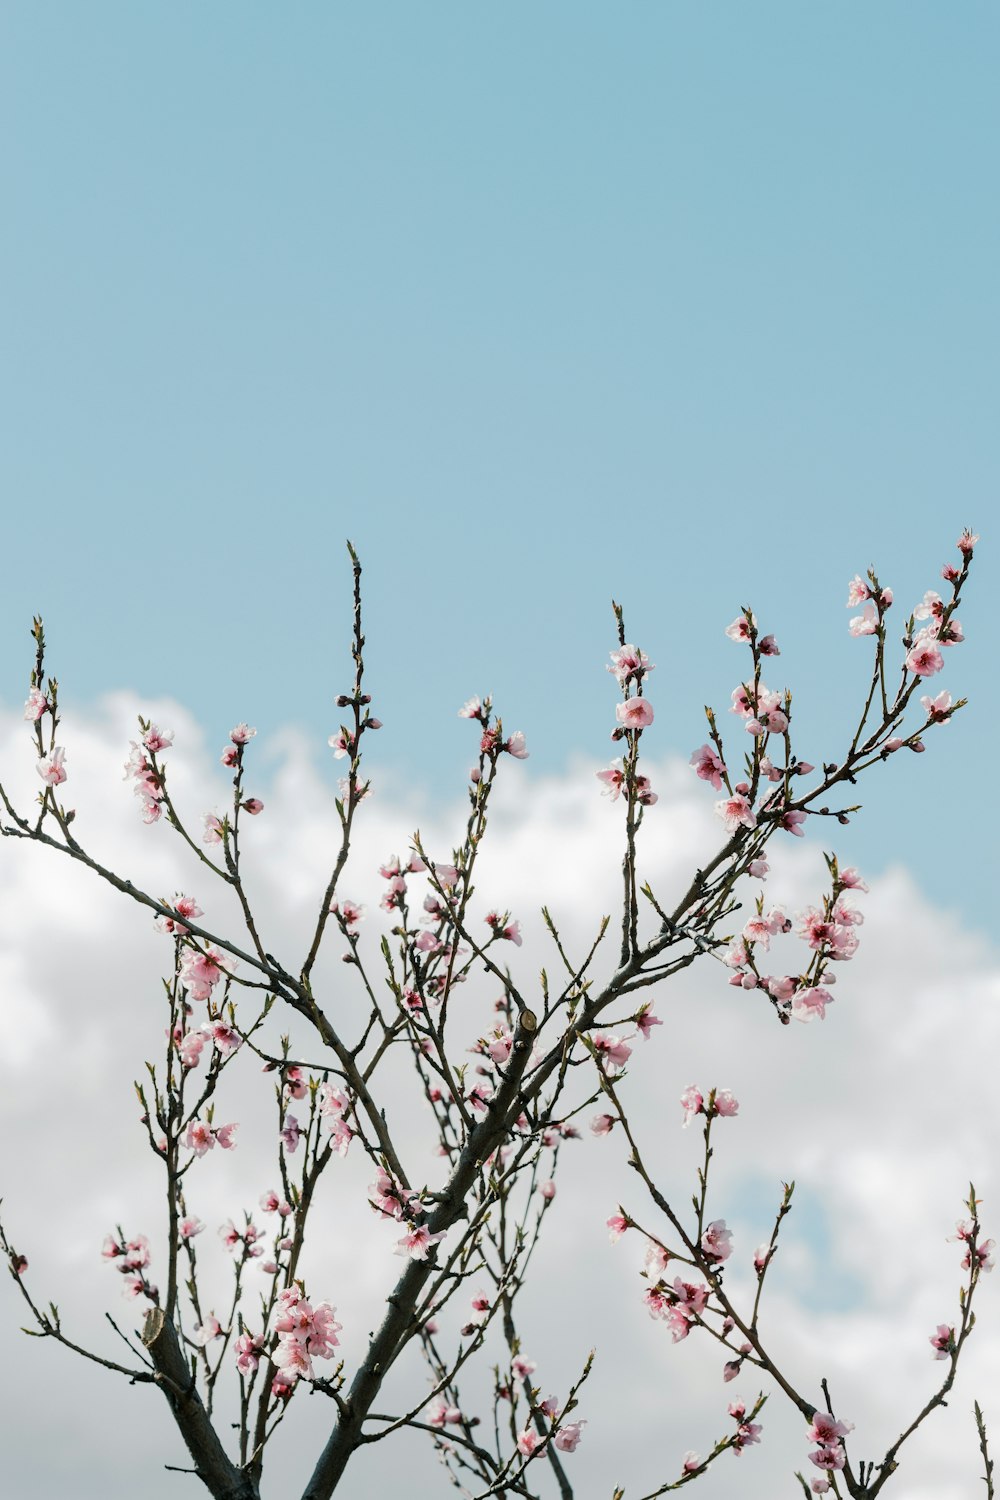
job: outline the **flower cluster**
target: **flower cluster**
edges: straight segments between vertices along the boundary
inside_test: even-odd
[[[343,1326],[335,1320],[335,1308],[325,1301],[314,1306],[305,1298],[303,1285],[297,1282],[278,1294],[274,1331],[279,1335],[277,1346],[270,1357],[278,1372],[271,1390],[277,1396],[285,1397],[299,1378],[315,1379],[312,1362],[314,1358],[331,1359],[339,1341],[337,1335]]]
[[[125,1240],[120,1229],[114,1235],[110,1234],[105,1237],[101,1253],[106,1260],[116,1262],[116,1269],[124,1276],[123,1295],[129,1298],[144,1296],[154,1303],[158,1303],[158,1288],[147,1279],[146,1271],[151,1262],[151,1253],[147,1236],[141,1235]]]
[[[819,1445],[809,1455],[810,1461],[818,1468],[828,1471],[841,1471],[846,1461],[846,1454],[842,1441],[853,1428],[853,1424],[835,1419],[832,1414],[816,1411],[806,1436],[806,1441]],[[818,1493],[825,1492],[814,1481],[813,1490]]]

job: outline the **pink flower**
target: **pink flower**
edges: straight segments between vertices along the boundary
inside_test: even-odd
[[[654,1015],[651,1005],[646,1005],[640,1011],[636,1019],[637,1028],[645,1041],[650,1039],[653,1027],[663,1025],[662,1020]]]
[[[258,1367],[259,1361],[264,1344],[263,1336],[259,1335],[254,1336],[247,1332],[238,1336],[234,1344],[234,1352],[238,1370],[244,1376],[251,1375]]]
[[[478,697],[472,697],[458,710],[457,716],[462,718],[478,720],[482,720],[482,700]]]
[[[425,1224],[411,1228],[397,1243],[395,1253],[399,1255],[409,1255],[412,1260],[427,1260],[429,1248],[445,1237],[445,1230],[432,1235]]]
[[[228,959],[214,945],[208,945],[204,952],[196,948],[186,948],[180,964],[180,979],[192,1000],[203,1001],[209,998],[214,988],[225,975],[232,961]]]
[[[834,997],[823,987],[810,987],[797,991],[792,998],[791,1013],[799,1021],[806,1022],[816,1018],[825,1019],[826,1006],[834,1001]]]
[[[525,735],[520,731],[515,731],[503,744],[502,749],[514,757],[521,760],[528,758],[529,753],[526,748]]]
[[[590,1130],[596,1136],[600,1137],[608,1135],[614,1127],[617,1122],[616,1117],[605,1112],[594,1117],[590,1124]]]
[[[557,1449],[564,1452],[574,1452],[581,1441],[583,1421],[575,1421],[563,1425],[557,1433],[554,1439],[554,1444]]]
[[[863,613],[851,619],[849,623],[849,630],[851,635],[856,638],[876,634],[878,627],[878,612],[875,605],[870,602],[865,604]]]
[[[916,641],[906,658],[905,662],[906,668],[918,676],[924,677],[932,675],[944,667],[944,659],[940,651],[930,638]]]
[[[640,697],[632,697],[616,704],[616,717],[619,723],[629,730],[640,730],[650,725],[654,718],[654,710],[647,699]]]
[[[732,1238],[731,1231],[727,1228],[724,1219],[710,1222],[702,1236],[700,1244],[703,1253],[708,1260],[723,1262],[732,1254]]]
[[[24,706],[23,717],[25,721],[37,722],[49,708],[48,701],[38,687],[32,687]]]
[[[541,1451],[540,1445],[544,1448],[544,1444],[537,1433],[530,1428],[526,1428],[518,1435],[517,1442],[518,1451],[527,1459],[532,1457],[537,1451]]]
[[[842,886],[867,892],[869,888],[868,884],[862,879],[856,867],[847,867],[839,871],[839,879]]]
[[[296,1117],[290,1113],[286,1113],[281,1131],[281,1137],[286,1151],[291,1154],[296,1151],[301,1137],[301,1130]]]
[[[204,1223],[198,1217],[186,1217],[181,1220],[179,1226],[179,1233],[182,1239],[187,1240],[192,1238],[203,1231],[205,1227]]]
[[[749,829],[755,829],[757,822],[756,817],[746,796],[740,793],[715,803],[715,812],[722,820],[727,832],[734,832],[741,825]]]
[[[329,908],[331,913],[339,916],[348,932],[355,930],[365,915],[365,907],[347,898],[341,902],[334,901]]]
[[[738,1113],[739,1107],[738,1101],[728,1089],[720,1089],[715,1091],[714,1104],[714,1113],[721,1117],[733,1117]]]
[[[631,643],[610,652],[611,664],[606,668],[623,684],[640,673],[655,670],[654,666],[650,664],[647,656]]]
[[[233,768],[237,766],[239,762],[239,750],[237,746],[229,743],[223,750],[220,756],[220,763],[227,768]]]
[[[628,1220],[621,1214],[610,1216],[606,1222],[606,1226],[609,1230],[609,1238],[611,1243],[616,1243],[626,1231],[629,1226]]]
[[[354,741],[353,735],[342,727],[337,733],[329,737],[328,744],[334,751],[334,758],[339,759],[345,757],[348,753],[353,751]]]
[[[869,586],[858,574],[849,582],[849,592],[845,607],[855,607],[871,597],[871,592]]]
[[[721,790],[726,770],[725,764],[713,748],[704,743],[700,748],[693,752],[690,758],[690,763],[699,778],[707,781],[716,791]]]
[[[617,801],[624,783],[624,773],[620,762],[613,762],[610,766],[605,769],[595,773],[598,779],[605,783],[601,795],[609,795],[612,801]]]
[[[937,1326],[936,1333],[928,1338],[935,1352],[933,1357],[938,1360],[948,1358],[953,1345],[954,1331],[949,1325],[943,1324]]]
[[[685,1452],[682,1470],[683,1474],[695,1473],[701,1468],[702,1462],[698,1454],[692,1450]]]
[[[456,886],[459,878],[459,873],[455,865],[435,864],[433,868],[436,882],[442,889],[447,890]]]
[[[928,723],[947,723],[952,715],[952,702],[951,693],[944,691],[933,698],[927,695],[921,697],[920,702],[928,716]]]
[[[256,736],[257,730],[248,726],[246,723],[240,723],[233,728],[230,733],[230,739],[233,744],[239,746],[246,745],[252,738]]]
[[[693,1083],[686,1088],[681,1097],[680,1102],[684,1111],[684,1120],[682,1125],[686,1128],[697,1114],[704,1112],[704,1097]]]
[[[203,1324],[196,1325],[191,1335],[192,1342],[204,1348],[208,1343],[221,1336],[223,1331],[219,1322],[214,1314],[210,1314]]]
[[[263,802],[257,798],[248,798],[240,804],[243,810],[252,816],[256,816],[265,809]]]
[[[546,1202],[551,1202],[556,1195],[556,1183],[550,1179],[541,1184],[539,1188],[539,1193]]]
[[[853,1430],[853,1424],[836,1420],[831,1414],[816,1411],[806,1435],[807,1442],[815,1443],[825,1446],[831,1446],[838,1443]]]
[[[204,825],[203,840],[204,844],[218,844],[223,842],[223,824],[218,817],[213,814],[203,814],[203,821]]]
[[[38,774],[46,785],[54,787],[66,781],[67,774],[64,768],[65,752],[64,748],[60,746],[55,746],[49,755],[38,760],[36,766]]]
[[[204,1122],[196,1119],[189,1122],[182,1142],[184,1146],[193,1151],[196,1156],[203,1157],[215,1144],[215,1138],[211,1128]]]
[[[778,826],[798,837],[804,837],[804,831],[801,825],[805,822],[807,815],[805,810],[789,809],[778,819]]]
[[[222,1150],[230,1150],[235,1149],[235,1133],[239,1127],[237,1122],[230,1122],[214,1129],[213,1133],[216,1141]]]
[[[750,623],[744,615],[739,615],[725,630],[725,635],[736,643],[749,642],[751,635]]]
[[[781,654],[774,635],[770,633],[761,638],[758,644],[758,649],[761,655],[766,656],[776,656]]]
[[[623,1039],[611,1034],[604,1033],[593,1036],[592,1043],[595,1051],[600,1059],[604,1060],[607,1066],[616,1069],[624,1068],[631,1054],[631,1049]]]
[[[141,738],[146,749],[151,753],[156,753],[172,746],[174,738],[174,730],[162,730],[152,722]]]
[[[971,557],[975,545],[980,539],[979,534],[973,534],[969,528],[965,528],[959,538],[956,544],[958,548],[966,558]]]

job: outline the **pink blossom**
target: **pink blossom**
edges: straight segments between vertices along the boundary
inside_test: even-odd
[[[956,544],[958,548],[966,558],[971,557],[975,545],[980,539],[979,534],[973,534],[969,528],[965,528],[959,538]]]
[[[714,749],[707,744],[703,744],[690,756],[690,763],[699,778],[707,781],[716,791],[721,790],[726,771],[725,764]]]
[[[774,635],[768,634],[761,638],[758,644],[759,653],[763,656],[776,656],[781,654]]]
[[[778,820],[779,827],[798,837],[804,837],[804,831],[801,825],[806,821],[807,814],[804,810],[794,809],[788,809]]]
[[[582,1438],[582,1427],[586,1423],[580,1420],[564,1424],[557,1433],[554,1439],[554,1444],[557,1449],[564,1452],[574,1452]]]
[[[601,794],[610,796],[612,801],[617,801],[624,783],[624,773],[620,762],[613,762],[607,768],[596,773],[597,778],[605,783]]]
[[[23,717],[25,721],[37,722],[49,708],[49,702],[38,687],[32,687],[24,706]]]
[[[745,943],[756,943],[766,950],[769,949],[772,932],[770,925],[763,915],[758,914],[748,920],[743,929],[742,936]]]
[[[245,1332],[237,1337],[234,1343],[234,1351],[237,1367],[241,1375],[247,1376],[255,1372],[258,1366],[264,1344],[263,1335],[255,1335]]]
[[[436,882],[443,890],[449,890],[457,885],[459,877],[459,871],[454,865],[440,864],[434,864],[433,869]]]
[[[162,730],[152,722],[142,736],[142,743],[149,752],[154,754],[172,746],[174,738],[174,730]]]
[[[936,1333],[930,1336],[929,1340],[935,1352],[933,1357],[938,1360],[948,1358],[953,1345],[954,1329],[945,1324],[937,1325]]]
[[[714,1113],[721,1117],[733,1117],[738,1113],[739,1107],[738,1101],[728,1089],[717,1089],[714,1095]]]
[[[530,757],[526,747],[525,735],[520,731],[515,731],[503,744],[502,749],[515,758],[522,760]]]
[[[868,585],[858,574],[849,582],[849,592],[845,607],[855,607],[871,597],[871,591]]]
[[[445,1237],[445,1230],[432,1235],[426,1225],[419,1225],[411,1228],[397,1243],[395,1253],[401,1255],[409,1255],[412,1260],[426,1260],[430,1248]]]
[[[180,979],[192,1000],[203,1001],[209,998],[214,988],[225,975],[232,962],[215,946],[207,945],[204,952],[196,948],[187,948],[181,960],[180,969]]]
[[[297,1149],[301,1136],[301,1130],[296,1117],[290,1113],[286,1113],[281,1131],[281,1137],[286,1151],[292,1155]]]
[[[222,821],[215,815],[209,813],[203,815],[204,830],[203,835],[203,842],[210,845],[222,843],[224,830]]]
[[[606,1226],[609,1230],[609,1238],[611,1243],[616,1243],[626,1231],[629,1226],[629,1222],[625,1216],[619,1213],[615,1215],[610,1216],[606,1222]]]
[[[663,1024],[662,1020],[654,1015],[651,1005],[646,1005],[640,1011],[636,1019],[637,1028],[645,1041],[650,1040],[652,1028]]]
[[[210,1342],[217,1338],[222,1336],[223,1331],[219,1322],[213,1313],[202,1324],[196,1325],[191,1335],[192,1342],[203,1348]]]
[[[46,785],[54,787],[66,781],[67,775],[64,767],[65,751],[62,746],[55,746],[48,756],[40,758],[35,765],[39,776]]]
[[[516,1356],[512,1362],[512,1372],[519,1379],[523,1380],[535,1372],[537,1368],[537,1362],[526,1358],[522,1356]]]
[[[640,673],[655,670],[654,666],[650,664],[647,655],[632,644],[627,644],[610,652],[611,664],[606,668],[623,684]]]
[[[843,1448],[838,1444],[834,1446],[824,1446],[809,1454],[810,1461],[818,1467],[827,1470],[841,1470],[844,1466],[846,1459],[846,1455]]]
[[[517,1447],[522,1456],[529,1460],[537,1452],[541,1452],[544,1447],[544,1443],[537,1433],[532,1429],[526,1428],[517,1436]]]
[[[344,758],[348,753],[353,751],[354,743],[354,735],[342,727],[337,733],[329,737],[328,744],[334,751],[334,758],[339,759]]]
[[[222,1150],[230,1150],[235,1149],[235,1132],[239,1129],[238,1122],[231,1122],[213,1129],[216,1142]]]
[[[642,697],[632,697],[616,704],[616,717],[619,723],[629,730],[640,730],[650,725],[654,718],[654,710],[648,700]]]
[[[710,1222],[702,1236],[700,1243],[702,1252],[708,1260],[722,1262],[729,1258],[732,1251],[732,1232],[727,1228],[724,1219]]]
[[[179,1226],[179,1233],[182,1239],[187,1240],[204,1231],[205,1224],[198,1217],[186,1217],[181,1220]]]
[[[807,1022],[817,1017],[825,1019],[826,1006],[833,1002],[834,998],[825,987],[809,987],[796,991],[792,999],[791,1013],[798,1021]]]
[[[592,1042],[595,1051],[600,1059],[603,1059],[608,1067],[616,1069],[624,1068],[631,1054],[631,1049],[623,1039],[609,1033],[602,1033],[593,1037]]]
[[[873,603],[869,602],[865,606],[862,614],[851,619],[849,623],[849,632],[854,638],[877,634],[879,619],[877,608]]]
[[[918,676],[924,677],[932,675],[944,667],[944,659],[940,651],[929,637],[916,642],[906,657],[905,662],[906,668]]]
[[[811,1482],[810,1487],[814,1494],[824,1494],[828,1492],[830,1488],[830,1481],[822,1477],[816,1477]]]
[[[751,639],[751,626],[745,615],[739,615],[725,630],[725,635],[736,643],[747,642]]]
[[[330,907],[331,914],[338,915],[348,932],[356,928],[365,917],[365,907],[347,898],[340,902],[334,901]]]
[[[264,810],[264,804],[260,799],[252,797],[245,800],[240,804],[243,810],[251,816],[257,816]]]
[[[806,1433],[806,1441],[826,1446],[837,1444],[853,1430],[853,1424],[837,1420],[829,1413],[824,1413],[817,1410],[814,1414],[812,1422]]]
[[[685,1452],[683,1463],[682,1472],[685,1474],[698,1472],[702,1465],[702,1462],[698,1454],[692,1450]]]
[[[546,1202],[551,1202],[556,1195],[557,1188],[556,1183],[550,1179],[541,1184],[539,1188],[539,1193]]]
[[[235,768],[239,762],[239,751],[238,747],[232,744],[228,744],[223,750],[220,756],[220,763],[227,768]]]
[[[240,723],[233,728],[230,733],[230,739],[233,744],[239,746],[246,745],[257,733],[256,728],[251,728],[245,723]]]
[[[921,697],[920,702],[928,716],[928,723],[947,723],[952,715],[952,700],[950,692],[943,691],[934,698],[927,695]]]
[[[693,1083],[687,1087],[681,1096],[680,1102],[684,1111],[683,1127],[687,1127],[695,1116],[704,1112],[704,1097]]]
[[[196,1156],[203,1157],[215,1144],[215,1137],[210,1127],[204,1122],[196,1119],[189,1122],[183,1140],[183,1145],[194,1152]]]
[[[637,799],[642,806],[654,806],[658,801],[658,794],[652,791],[651,783],[648,777],[640,774],[635,777],[635,792]]]
[[[707,1304],[708,1296],[708,1289],[705,1285],[700,1283],[694,1284],[686,1283],[679,1277],[674,1280],[673,1289],[676,1300],[676,1307],[689,1318],[695,1318],[703,1312]]]
[[[749,829],[755,829],[757,822],[756,817],[746,796],[740,793],[715,803],[715,812],[722,820],[727,832],[733,832],[741,825]]]
[[[759,1442],[762,1428],[760,1424],[752,1423],[741,1423],[737,1431],[736,1438],[732,1445],[732,1451],[736,1454],[740,1454],[745,1447]]]
[[[481,720],[482,716],[482,700],[478,697],[471,697],[458,711],[457,716],[468,719]]]
[[[869,888],[868,884],[862,879],[856,867],[847,867],[839,871],[839,881],[842,886],[867,892]]]

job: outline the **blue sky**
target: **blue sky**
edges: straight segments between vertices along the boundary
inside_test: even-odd
[[[387,730],[376,747],[386,769],[434,800],[460,787],[470,744],[454,710],[470,692],[493,690],[509,724],[528,733],[532,773],[560,773],[573,753],[607,757],[613,685],[600,668],[612,640],[611,595],[625,603],[630,632],[658,663],[656,752],[688,752],[703,739],[701,704],[724,706],[743,665],[720,631],[747,599],[783,645],[781,680],[796,688],[804,755],[831,755],[867,668],[868,644],[847,639],[846,579],[873,561],[907,608],[921,597],[967,522],[984,533],[981,567],[962,617],[970,640],[950,659],[947,686],[976,700],[923,759],[882,778],[850,850],[872,868],[899,854],[933,891],[987,919],[995,823],[964,827],[956,779],[997,736],[985,651],[995,493],[1000,218],[995,183],[999,17],[989,4],[621,6],[102,4],[5,7],[0,65],[5,217],[1,475],[9,503],[0,620],[3,698],[21,695],[32,612],[43,611],[68,708],[117,687],[182,700],[216,734],[241,717],[265,727],[301,723],[321,747],[337,719],[330,699],[347,682],[348,535],[366,562],[370,683]],[[940,878],[942,862],[969,872],[965,891]]]

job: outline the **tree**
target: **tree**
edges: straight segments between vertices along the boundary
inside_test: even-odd
[[[229,899],[236,926],[209,918],[193,895],[153,896],[88,853],[61,798],[72,756],[59,741],[59,683],[46,672],[43,622],[34,620],[35,656],[26,708],[41,787],[36,814],[24,814],[4,784],[1,832],[82,865],[151,914],[170,945],[164,1053],[136,1086],[143,1127],[165,1185],[165,1224],[152,1241],[133,1224],[108,1234],[103,1253],[146,1313],[120,1361],[86,1349],[32,1290],[22,1230],[0,1241],[38,1336],[53,1339],[114,1374],[160,1388],[201,1481],[218,1500],[259,1500],[268,1444],[305,1388],[330,1400],[330,1427],[302,1500],[333,1495],[360,1449],[407,1429],[428,1434],[457,1488],[474,1495],[572,1495],[591,1358],[558,1396],[535,1384],[517,1302],[553,1204],[565,1154],[582,1135],[623,1137],[644,1207],[618,1207],[606,1227],[645,1244],[645,1307],[676,1343],[697,1332],[724,1350],[724,1379],[756,1369],[806,1421],[815,1473],[803,1492],[875,1497],[889,1481],[909,1436],[947,1398],[974,1322],[973,1301],[993,1258],[972,1187],[957,1232],[965,1275],[954,1325],[940,1324],[929,1341],[946,1370],[936,1391],[877,1460],[857,1460],[826,1383],[786,1372],[771,1353],[760,1325],[763,1295],[795,1186],[785,1185],[770,1238],[753,1253],[754,1292],[747,1305],[727,1278],[734,1242],[724,1217],[710,1217],[709,1181],[719,1122],[739,1113],[730,1089],[690,1086],[681,1099],[685,1123],[703,1122],[703,1155],[689,1209],[666,1194],[630,1107],[627,1073],[635,1041],[655,1038],[657,988],[694,964],[717,966],[781,1025],[824,1021],[838,967],[858,948],[860,874],[828,854],[829,891],[794,921],[764,897],[771,839],[802,835],[811,818],[848,822],[857,778],[947,723],[966,701],[920,691],[964,637],[957,614],[978,538],[963,531],[957,563],[942,569],[949,596],[930,591],[904,624],[901,663],[891,662],[887,619],[893,596],[872,572],[850,583],[851,635],[873,638],[873,670],[846,748],[818,769],[794,752],[792,694],[768,689],[763,674],[780,649],[746,606],[725,633],[749,654],[731,709],[747,752],[728,746],[713,709],[690,766],[715,792],[724,842],[669,903],[641,877],[642,828],[658,797],[640,763],[644,735],[654,721],[648,656],[629,642],[620,606],[610,668],[620,689],[613,737],[623,753],[598,779],[624,813],[621,911],[596,923],[588,951],[570,952],[549,909],[542,910],[557,971],[526,993],[504,957],[521,943],[520,916],[477,904],[475,883],[496,781],[528,754],[523,733],[508,733],[489,699],[470,698],[459,712],[479,737],[463,839],[443,857],[415,834],[409,852],[382,865],[384,932],[366,943],[363,908],[345,893],[353,836],[370,788],[364,769],[365,736],[381,729],[365,685],[360,564],[353,550],[353,687],[336,700],[345,717],[328,742],[346,768],[336,805],[340,836],[304,954],[273,955],[253,893],[247,826],[265,810],[251,788],[253,728],[237,724],[221,757],[232,776],[232,805],[195,834],[169,780],[172,733],[143,718],[126,766],[145,823],[166,823]],[[370,1210],[396,1226],[399,1264],[385,1289],[383,1321],[350,1366],[340,1356],[338,1311],[302,1269],[311,1212],[348,1154],[368,1158]],[[223,1104],[232,1072],[257,1060],[273,1093],[275,1157],[258,1207],[220,1230],[233,1270],[228,1304],[219,1317],[206,1298],[199,1174],[204,1158],[236,1148],[238,1127]],[[760,1440],[765,1394],[728,1403],[729,1427],[704,1458],[693,1452],[647,1498],[689,1485],[729,1451],[737,1455]],[[394,1125],[399,1057],[432,1118],[435,1159]],[[467,1061],[469,985],[499,994]],[[794,931],[804,945],[790,974],[768,974],[771,942]],[[388,1413],[379,1396],[416,1362],[430,1375]],[[495,1358],[486,1414],[465,1393],[478,1361]],[[334,934],[346,945],[343,983],[317,978]],[[986,1431],[976,1409],[988,1492],[993,1494]],[[219,1417],[235,1401],[234,1441]]]

